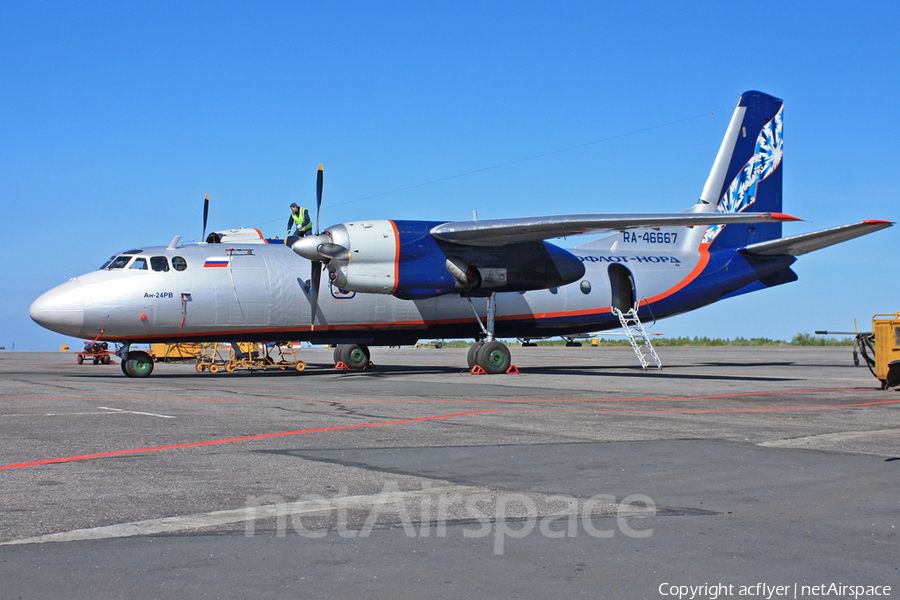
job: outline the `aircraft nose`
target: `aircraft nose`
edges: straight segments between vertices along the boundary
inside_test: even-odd
[[[77,279],[73,279],[52,289],[38,297],[32,304],[29,310],[29,314],[34,321],[43,327],[62,334],[78,337],[83,328],[84,314],[84,295],[81,282]]]

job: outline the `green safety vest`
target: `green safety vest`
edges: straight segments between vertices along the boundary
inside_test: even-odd
[[[292,210],[291,215],[294,222],[300,231],[307,231],[312,229],[312,225],[310,220],[304,228],[303,224],[305,220],[306,221],[308,217],[308,210],[301,207],[297,215]]]

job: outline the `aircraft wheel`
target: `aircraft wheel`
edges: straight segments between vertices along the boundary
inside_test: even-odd
[[[333,353],[333,357],[335,365],[339,362],[343,360],[342,354],[346,345],[342,344],[336,345]]]
[[[205,369],[206,368],[204,363],[202,362],[198,362],[195,366],[196,371],[200,373],[202,373]]]
[[[84,360],[83,356],[79,355],[76,358],[77,364],[79,364],[79,365],[83,364]]]
[[[344,346],[344,350],[340,359],[352,370],[358,370],[363,369],[369,364],[370,358],[369,348],[365,345],[349,344]]]
[[[295,366],[295,367],[298,372],[302,372],[306,367],[306,363],[303,361],[298,361]]]
[[[484,344],[477,353],[477,363],[489,374],[496,374],[505,373],[509,368],[511,364],[511,354],[508,348],[502,343],[498,341],[493,341]]]
[[[219,365],[215,363],[209,365],[209,372],[213,374],[217,373],[219,370]]]
[[[236,364],[232,361],[230,361],[225,364],[225,371],[230,373],[235,371],[236,368]]]
[[[469,348],[467,356],[468,367],[470,371],[477,363],[478,352],[484,344],[484,341],[477,341]]]
[[[153,358],[147,352],[141,351],[132,351],[127,354],[125,358],[121,363],[123,372],[130,377],[141,378],[149,376],[152,373],[154,365]]]

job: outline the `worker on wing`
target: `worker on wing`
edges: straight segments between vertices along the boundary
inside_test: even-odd
[[[295,203],[291,203],[290,207],[292,212],[289,218],[287,227],[288,235],[291,232],[292,224],[295,228],[294,235],[302,237],[311,232],[312,225],[308,209],[300,207]]]

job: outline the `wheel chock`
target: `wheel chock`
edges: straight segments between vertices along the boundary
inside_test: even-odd
[[[520,372],[519,371],[516,366],[511,364],[509,368],[507,369],[506,374],[517,374]]]
[[[349,370],[349,367],[342,361],[338,361],[335,366],[334,368],[337,370]]]
[[[470,374],[476,375],[487,374],[487,372],[480,366],[476,364],[472,368],[470,372]]]
[[[374,363],[370,361],[369,361],[365,367],[362,369],[365,370],[374,369],[375,367]]]

